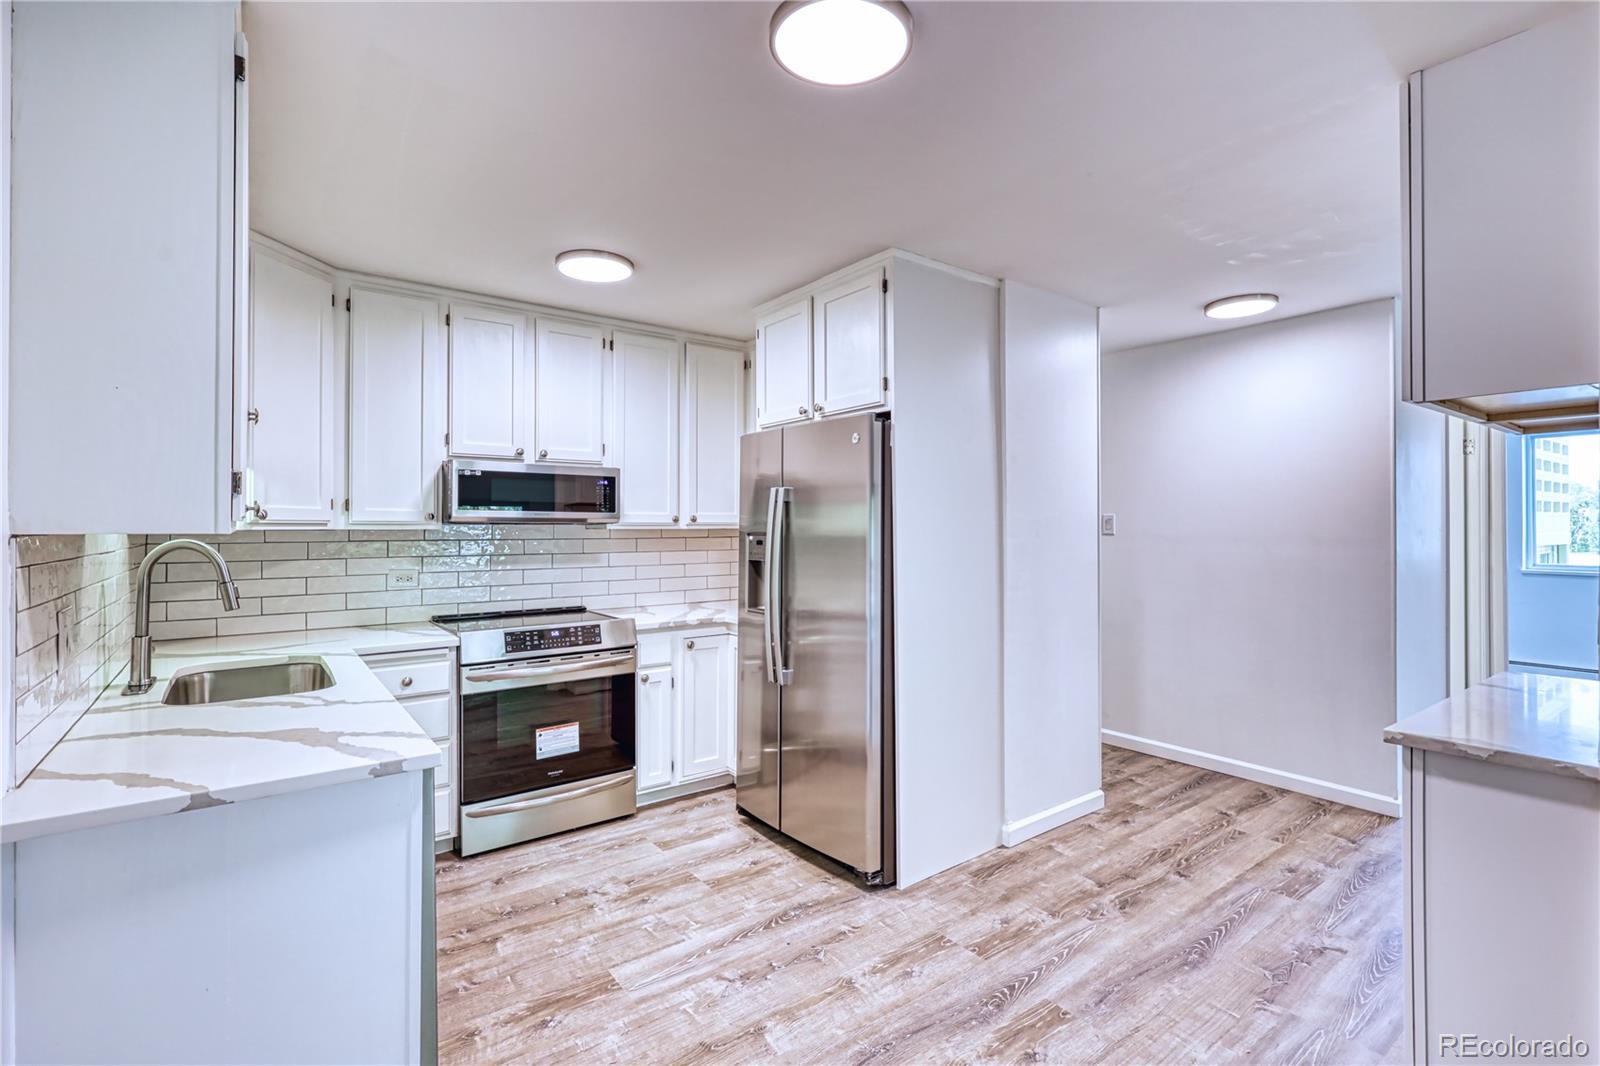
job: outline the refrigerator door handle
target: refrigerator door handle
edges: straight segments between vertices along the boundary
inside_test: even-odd
[[[788,511],[793,489],[785,485],[769,489],[768,552],[765,574],[767,596],[765,622],[767,627],[769,680],[781,686],[790,684],[794,671],[788,666],[786,653],[788,637],[785,631],[784,606],[786,595],[783,572],[787,535]]]
[[[763,624],[763,650],[764,670],[768,683],[777,683],[777,661],[774,649],[774,617],[776,613],[776,601],[774,597],[774,568],[777,531],[776,526],[777,501],[779,489],[773,486],[768,492],[765,526],[769,549],[764,562],[762,582]]]

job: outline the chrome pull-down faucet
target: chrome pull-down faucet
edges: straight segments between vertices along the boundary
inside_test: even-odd
[[[202,542],[186,538],[166,541],[148,552],[142,561],[137,577],[137,593],[134,636],[132,640],[128,683],[123,690],[124,695],[148,692],[154,682],[151,672],[151,641],[149,635],[149,610],[152,567],[158,560],[174,550],[187,549],[202,555],[216,570],[218,597],[226,611],[236,610],[239,605],[239,594],[225,561],[215,549]]]

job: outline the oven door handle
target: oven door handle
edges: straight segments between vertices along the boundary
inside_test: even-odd
[[[609,676],[631,672],[637,660],[632,650],[624,654],[581,661],[544,666],[505,668],[490,667],[463,670],[461,678],[463,691],[482,691],[515,687],[529,687],[525,683],[538,684],[547,679]]]
[[[634,784],[634,776],[632,771],[603,779],[595,783],[535,798],[490,807],[486,806],[473,808],[463,807],[462,812],[468,818],[482,818],[528,810]]]

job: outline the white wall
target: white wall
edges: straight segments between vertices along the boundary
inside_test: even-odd
[[[1387,813],[1398,812],[1397,751],[1382,741],[1382,729],[1396,719],[1393,301],[1384,300],[1152,347],[1107,354],[1102,361],[1102,510],[1117,514],[1118,535],[1102,539],[1103,705],[1107,740]]]
[[[891,280],[894,356],[893,476],[895,539],[897,883],[904,887],[998,846],[1002,809],[1001,696],[1001,628],[998,295],[995,287],[907,259],[896,259]]]
[[[1001,289],[1003,412],[1004,807],[1001,840],[1009,846],[1101,807],[1098,552],[1099,347],[1097,309],[1059,295],[1005,280]]]

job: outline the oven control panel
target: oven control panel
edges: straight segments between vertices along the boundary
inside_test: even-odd
[[[549,628],[509,631],[504,634],[504,648],[507,655],[522,653],[585,647],[599,643],[601,639],[601,628],[597,623]]]

